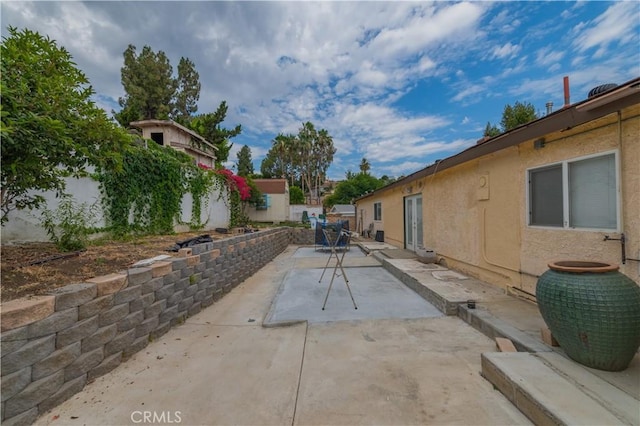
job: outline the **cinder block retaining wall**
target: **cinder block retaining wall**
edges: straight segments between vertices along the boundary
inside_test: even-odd
[[[36,418],[83,389],[86,383],[110,371],[174,327],[209,306],[281,253],[290,244],[313,244],[312,230],[280,228],[197,245],[180,251],[179,256],[144,267],[135,268],[60,288],[47,295],[11,301],[1,305],[1,417],[3,425],[31,424]]]
[[[290,244],[297,245],[314,245],[315,241],[315,230],[300,228],[290,228]]]

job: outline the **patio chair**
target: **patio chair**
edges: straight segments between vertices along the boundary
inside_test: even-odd
[[[363,235],[367,237],[367,238],[371,238],[371,236],[374,230],[374,224],[372,223],[371,222],[368,228],[368,229],[363,231]]]
[[[350,238],[348,239],[341,232],[342,230],[349,231],[349,221],[339,221],[334,223],[319,223],[316,225],[314,242],[316,250],[330,250],[333,245],[335,249],[350,250]],[[335,233],[335,239],[331,236]],[[326,235],[324,231],[329,232]]]

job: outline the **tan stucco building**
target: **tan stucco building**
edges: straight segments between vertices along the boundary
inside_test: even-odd
[[[252,207],[248,207],[248,216],[252,221],[261,222],[269,222],[276,223],[288,221],[290,216],[290,210],[289,187],[286,179],[254,179],[254,182],[263,195],[264,200],[263,205],[258,208]]]
[[[171,120],[161,120],[151,119],[132,122],[130,126],[141,129],[143,139],[150,139],[163,146],[169,146],[179,151],[184,152],[194,158],[195,162],[210,167],[214,167],[216,158],[215,154],[217,147],[195,132]]]
[[[365,231],[372,223],[375,231],[384,231],[384,242],[414,251],[420,246],[432,249],[449,266],[481,279],[523,294],[534,295],[537,277],[545,271],[549,261],[563,259],[601,261],[617,263],[623,273],[638,282],[640,266],[636,259],[640,259],[640,77],[603,93],[549,114],[544,117],[478,144],[458,154],[440,161],[357,200],[358,227]],[[623,265],[622,237],[626,259]]]

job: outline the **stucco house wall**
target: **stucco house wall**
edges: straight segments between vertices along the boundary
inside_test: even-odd
[[[619,238],[621,232],[626,236],[626,253],[629,258],[640,259],[640,104],[624,110],[619,114],[612,114],[575,129],[550,135],[546,139],[545,148],[535,151],[530,143],[520,146],[521,156],[521,165],[520,178],[524,179],[527,169],[553,163],[611,151],[616,152],[618,163],[618,230],[548,229],[530,226],[523,220],[520,230],[522,243],[520,253],[522,269],[537,275],[545,272],[547,261],[561,259],[599,260],[621,264],[621,245],[619,241],[604,241],[605,236]],[[628,261],[619,269],[626,275],[638,282],[640,269],[638,262]],[[523,277],[523,288],[530,292],[535,290],[535,278],[527,275]],[[524,199],[520,205],[521,217],[526,218],[526,204]]]
[[[376,223],[376,229],[385,229],[385,242],[404,249],[404,198],[422,193],[424,246],[433,249],[449,266],[499,286],[518,289],[534,295],[537,277],[547,269],[548,262],[561,259],[589,260],[621,263],[621,246],[619,241],[604,241],[605,235],[618,239],[623,231],[627,239],[626,254],[629,258],[640,258],[640,119],[640,104],[630,106],[575,127],[544,134],[544,146],[535,148],[539,136],[442,170],[402,181],[357,200],[357,213],[365,212],[363,218],[373,218],[373,203],[382,202],[382,223]],[[617,229],[581,229],[529,226],[528,182],[530,169],[614,151],[617,158],[618,209],[619,216]],[[637,262],[630,260],[620,267],[621,272],[638,282],[640,268]],[[362,226],[367,227],[370,220],[365,219]]]
[[[385,223],[385,218],[389,215],[393,218],[393,213],[391,211],[387,212],[387,209],[391,208],[391,204],[395,199],[386,192],[378,193],[376,197],[368,198],[357,204],[356,209],[356,231],[362,235],[365,235],[368,231],[371,224],[373,224],[373,229],[371,233],[372,238],[376,235],[376,231],[383,231],[387,225]],[[374,211],[374,204],[381,203],[382,213],[381,220],[375,220]]]
[[[289,195],[288,194],[269,194],[271,198],[271,204],[269,208],[265,210],[257,210],[253,207],[249,207],[248,214],[251,220],[258,222],[283,222],[289,220]]]

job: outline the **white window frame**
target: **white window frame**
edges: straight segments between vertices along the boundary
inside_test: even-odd
[[[621,183],[620,174],[620,162],[619,151],[616,149],[569,159],[537,166],[526,169],[525,173],[526,219],[527,226],[532,228],[562,230],[569,230],[595,232],[620,232],[621,226],[621,206],[620,187]],[[596,228],[576,227],[570,226],[569,221],[570,216],[569,187],[569,164],[593,158],[602,157],[613,154],[614,158],[616,181],[616,228]],[[530,172],[559,165],[562,167],[563,214],[563,226],[547,226],[531,224]]]
[[[382,221],[382,202],[380,201],[373,203],[373,215],[374,221]],[[376,210],[376,206],[379,205],[379,217],[377,217]]]

